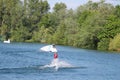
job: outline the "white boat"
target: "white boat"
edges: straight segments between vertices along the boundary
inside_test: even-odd
[[[7,39],[9,40],[2,42],[5,43],[10,43],[10,39]]]
[[[57,52],[57,49],[52,47],[54,46],[52,45],[48,45],[46,46],[42,46],[44,47],[40,48],[41,51],[50,52]]]

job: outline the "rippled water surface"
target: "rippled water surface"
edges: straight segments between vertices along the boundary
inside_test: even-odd
[[[107,52],[102,52],[91,50],[80,49],[71,47],[57,45],[58,52],[59,56],[59,62],[65,65],[68,64],[72,65],[70,66],[63,67],[59,66],[59,67],[57,70],[53,67],[44,67],[51,63],[53,59],[53,53],[48,53],[39,51],[40,48],[44,46],[45,46],[45,44],[31,43],[12,43],[8,44],[0,43],[0,80],[120,80],[120,54],[115,54]]]

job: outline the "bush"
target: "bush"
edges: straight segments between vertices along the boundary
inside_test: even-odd
[[[98,50],[108,50],[109,46],[108,47],[110,40],[111,39],[105,38],[104,38],[101,40],[100,41],[98,44]]]
[[[114,37],[114,38],[110,40],[109,49],[110,50],[115,51],[119,51],[120,49],[120,33],[118,34]]]

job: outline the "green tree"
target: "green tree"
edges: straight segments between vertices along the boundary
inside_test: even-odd
[[[27,27],[28,25],[29,32],[31,35],[31,40],[32,38],[32,37],[34,33],[34,32],[38,31],[39,27],[43,26],[47,26],[49,24],[45,22],[47,22],[47,17],[49,17],[45,14],[47,14],[49,9],[49,5],[47,1],[39,0],[28,0],[28,3],[27,7],[28,5],[27,10],[28,15],[26,15],[27,17],[28,23]]]
[[[120,34],[117,34],[114,38],[110,40],[109,49],[109,50],[116,51],[120,51]]]
[[[58,12],[62,10],[67,8],[66,4],[62,3],[56,3],[53,9],[54,9],[55,12]]]
[[[63,44],[64,45],[65,34],[64,36],[66,28],[64,23],[61,23],[58,27],[54,35],[53,36],[53,42],[56,44]]]
[[[28,33],[28,29],[26,27],[22,26],[20,28],[16,28],[16,30],[11,30],[11,37],[12,35],[11,40],[13,41],[20,42],[18,41],[25,42],[27,40],[28,40],[26,36],[30,35]]]
[[[100,32],[98,36],[101,41],[100,42],[99,45],[100,45],[99,49],[101,49],[102,47],[105,47],[105,45],[104,45],[106,43],[106,48],[105,49],[108,50],[109,47],[108,45],[109,45],[110,39],[113,39],[116,34],[120,33],[120,19],[116,17],[115,15],[110,15],[107,20],[107,22],[104,27]],[[102,45],[103,44],[103,46]],[[105,40],[105,41],[104,40]],[[106,41],[107,40],[107,41]],[[103,41],[104,41],[104,42]],[[103,43],[104,43],[104,44]],[[102,49],[103,50],[103,49]]]
[[[3,16],[2,18],[3,14],[3,0],[0,0],[0,27],[1,27],[3,20]]]
[[[120,14],[119,16],[120,12],[120,5],[116,5],[118,6],[115,6],[115,10],[114,13],[116,16],[120,18]]]
[[[0,26],[1,25],[0,31],[6,32],[2,30],[5,30],[1,27],[4,27],[5,24],[6,26],[7,31],[4,35],[2,32],[2,36],[7,36],[3,39],[7,39],[10,38],[10,34],[11,36],[10,32],[13,27],[15,27],[15,25],[19,25],[18,21],[19,22],[20,21],[15,20],[20,18],[16,15],[20,15],[21,13],[17,11],[19,11],[19,7],[17,6],[21,5],[21,2],[18,0],[3,0],[1,1],[0,2],[1,4],[2,2],[1,7],[2,5],[1,12],[1,19],[0,24],[1,22]]]

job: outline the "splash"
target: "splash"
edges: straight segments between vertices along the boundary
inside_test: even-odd
[[[56,72],[59,68],[65,68],[74,67],[72,65],[64,61],[60,61],[59,59],[53,59],[51,63],[48,65],[46,65],[42,68],[46,68],[51,67],[55,68]]]

